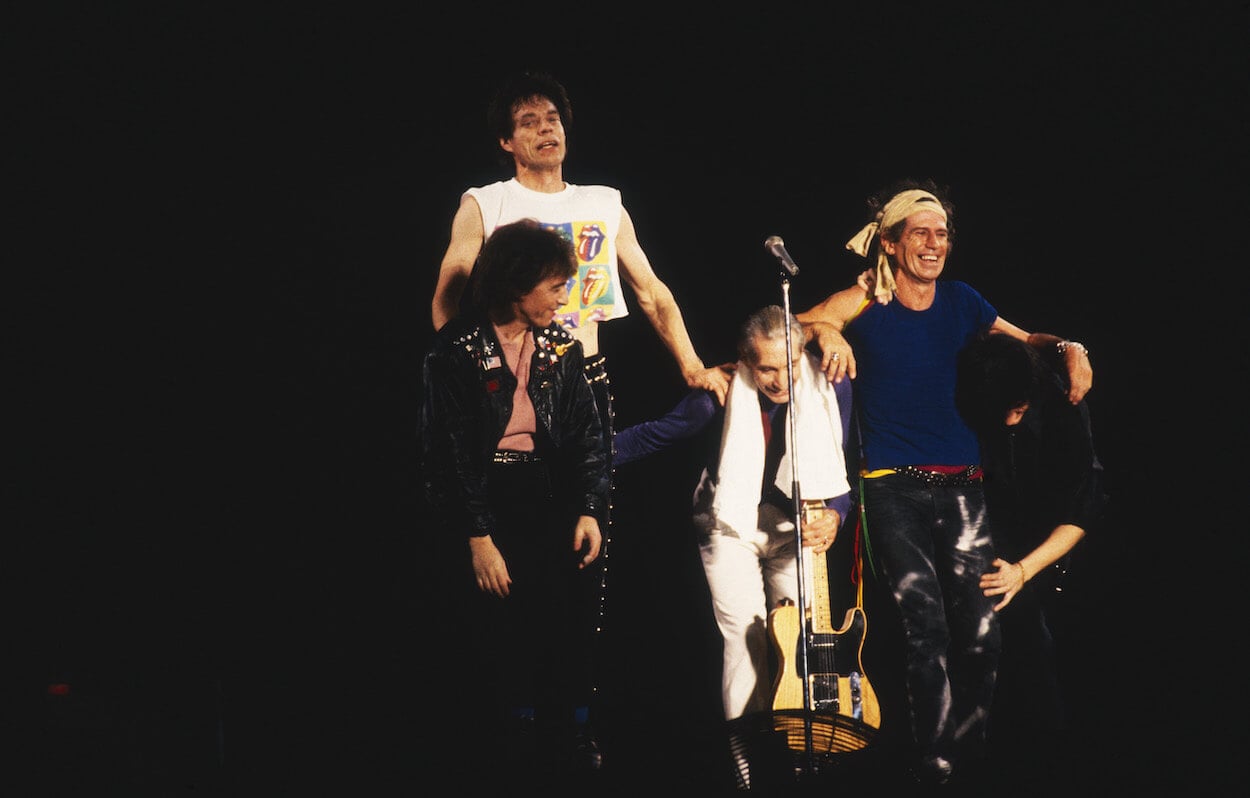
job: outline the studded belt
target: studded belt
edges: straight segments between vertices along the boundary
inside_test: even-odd
[[[961,471],[951,473],[924,469],[912,466],[898,466],[893,469],[896,473],[905,475],[932,485],[941,486],[965,486],[982,480],[982,469],[978,466],[968,466]]]
[[[507,450],[498,450],[493,453],[492,462],[497,463],[509,464],[516,463],[538,463],[543,461],[542,457],[534,452]]]

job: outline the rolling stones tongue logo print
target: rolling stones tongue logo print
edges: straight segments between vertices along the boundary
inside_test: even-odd
[[[613,312],[618,300],[612,278],[611,265],[607,262],[611,251],[608,244],[606,225],[601,222],[587,221],[562,226],[562,231],[574,244],[578,262],[578,275],[568,283],[569,301],[557,312],[557,317],[562,325],[569,329],[576,329],[590,323],[605,320],[614,316]]]
[[[581,299],[582,305],[588,307],[604,296],[610,283],[610,276],[605,268],[598,266],[591,266],[587,270],[583,280]]]

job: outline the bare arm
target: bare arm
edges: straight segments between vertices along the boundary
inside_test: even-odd
[[[484,240],[484,230],[479,207],[476,200],[466,195],[462,199],[459,207],[453,219],[449,244],[441,263],[431,308],[433,325],[436,331],[458,314],[460,300]]]
[[[986,596],[1002,595],[1004,599],[993,609],[1000,610],[1007,606],[1023,587],[1026,582],[1070,552],[1084,536],[1085,530],[1081,527],[1070,524],[1061,524],[1055,528],[1045,540],[1015,564],[997,557],[991,564],[998,570],[982,574],[980,586]]]
[[[1068,398],[1071,404],[1078,404],[1093,386],[1093,370],[1086,350],[1082,347],[1068,347],[1062,354],[1067,369],[1069,389]],[[1028,333],[999,316],[991,327],[991,332],[1008,334],[1027,343],[1044,354],[1055,352],[1057,344],[1065,339],[1046,333]]]
[[[807,311],[795,314],[796,318],[802,323],[809,342],[815,342],[822,353],[821,368],[831,382],[840,382],[844,376],[854,379],[856,375],[856,363],[852,349],[843,336],[842,331],[847,323],[857,314],[866,297],[865,290],[858,285],[836,292]]]
[[[638,240],[635,228],[627,211],[622,207],[621,225],[616,240],[617,255],[623,276],[635,293],[640,307],[663,342],[673,355],[688,386],[712,391],[720,404],[724,404],[732,369],[732,363],[708,368],[696,353],[686,328],[682,314],[670,289],[657,276]]]

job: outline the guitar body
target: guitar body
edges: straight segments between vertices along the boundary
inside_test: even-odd
[[[880,709],[875,692],[862,667],[862,650],[867,628],[867,618],[861,606],[851,607],[845,614],[841,628],[832,628],[826,559],[824,552],[812,554],[805,550],[810,556],[815,594],[807,618],[800,618],[799,607],[788,603],[774,609],[769,615],[769,626],[778,659],[773,706],[777,730],[786,732],[788,746],[793,750],[807,750],[807,737],[803,717],[809,712],[813,718],[812,747],[817,754],[857,750],[866,746],[881,723]],[[808,696],[805,702],[802,664],[806,652]]]
[[[831,633],[812,633],[808,659],[811,711],[822,714],[841,715],[864,723],[874,728],[880,728],[880,708],[874,691],[860,663],[867,622],[862,608],[854,607],[846,611],[843,627]],[[770,615],[770,627],[780,662],[775,685],[773,710],[804,709],[803,681],[799,673],[804,643],[796,605],[787,605],[775,609]]]

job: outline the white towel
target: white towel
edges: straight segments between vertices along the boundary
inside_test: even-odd
[[[721,444],[719,474],[712,509],[718,524],[736,530],[756,529],[765,456],[765,442],[757,390],[746,364],[740,362],[730,385]],[[799,488],[803,499],[829,499],[849,491],[842,445],[841,419],[835,390],[820,371],[813,355],[806,353],[800,360],[792,404],[798,435],[797,458]],[[792,485],[792,454],[795,450],[790,425],[786,423],[787,446],[780,463],[775,484],[789,498]]]

